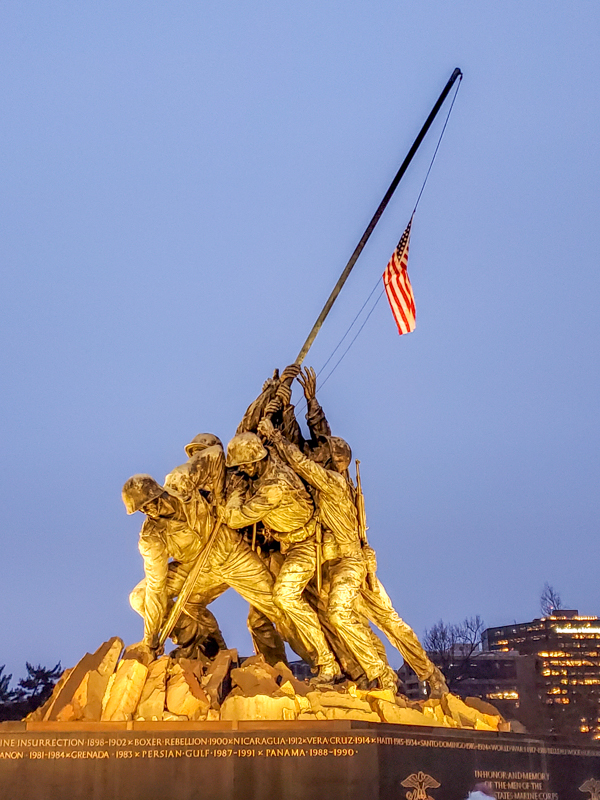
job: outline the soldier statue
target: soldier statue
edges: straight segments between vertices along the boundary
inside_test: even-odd
[[[318,677],[321,682],[330,682],[342,676],[335,658],[328,644],[316,613],[303,596],[304,589],[315,573],[317,560],[315,509],[309,493],[296,473],[277,456],[267,451],[258,435],[250,432],[237,434],[229,443],[227,450],[227,467],[235,468],[253,481],[250,496],[240,488],[236,488],[228,495],[224,516],[227,525],[233,528],[241,528],[261,522],[268,533],[281,544],[284,560],[274,585],[274,603],[292,620],[306,650],[316,649],[316,663],[319,669]]]
[[[439,697],[448,691],[443,675],[428,658],[413,630],[399,617],[376,573],[376,553],[366,544],[363,504],[360,518],[356,491],[348,470],[352,455],[349,444],[333,434],[316,396],[316,373],[292,364],[265,381],[260,394],[247,409],[225,455],[220,438],[210,433],[197,434],[185,447],[188,461],[169,472],[162,487],[150,475],[134,475],[123,486],[123,499],[129,515],[139,510],[146,516],[138,541],[146,576],[130,594],[131,605],[144,617],[143,647],[149,659],[159,653],[169,628],[160,634],[174,600],[182,593],[174,615],[183,609],[171,633],[180,657],[199,652],[210,656],[225,645],[218,623],[206,606],[231,587],[250,603],[248,625],[257,651],[272,665],[285,660],[284,639],[314,670],[320,683],[333,683],[345,674],[355,680],[396,692],[398,678],[388,664],[384,646],[368,623],[378,626],[422,680],[429,682],[430,696]],[[300,382],[307,404],[308,439],[304,438],[291,401],[293,380]]]
[[[148,475],[135,475],[127,481],[123,489],[123,498],[128,514],[140,510],[147,516],[140,534],[139,549],[144,561],[145,578],[130,594],[130,603],[144,618],[144,647],[154,656],[159,648],[159,635],[169,604],[180,592],[188,575],[206,544],[211,530],[216,521],[205,498],[198,492],[184,499],[174,491],[162,487]],[[206,605],[231,587],[272,621],[294,645],[295,636],[284,615],[273,599],[273,577],[262,562],[237,532],[222,523],[211,549],[207,571],[199,574],[186,613],[181,618],[175,634],[176,641],[181,644],[193,645],[188,619],[196,620],[195,633],[207,621]],[[285,661],[283,643],[274,650],[270,641],[263,654],[272,662]],[[175,471],[175,484],[184,487],[186,483],[182,476],[191,471],[188,464]],[[213,448],[207,448],[200,454],[205,462],[217,461]],[[304,656],[306,651],[301,647],[300,655]],[[188,486],[194,481],[189,477]]]

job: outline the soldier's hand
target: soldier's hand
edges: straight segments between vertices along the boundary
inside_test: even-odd
[[[156,648],[147,643],[142,641],[125,648],[122,657],[125,660],[135,660],[147,666],[157,657]]]
[[[308,400],[314,400],[317,393],[317,374],[312,367],[306,367],[305,370],[298,375],[298,382],[304,391],[304,396]]]
[[[228,494],[226,503],[223,509],[223,519],[226,521],[229,512],[241,508],[244,503],[246,492],[246,487],[241,487],[233,490]]]
[[[280,380],[279,375],[279,370],[275,369],[272,377],[267,379],[264,383],[262,387],[263,393],[268,388],[272,386],[277,386]]]
[[[272,441],[276,430],[271,420],[264,417],[259,423],[258,428],[258,433],[262,436],[269,441]]]
[[[301,366],[297,364],[293,364],[286,367],[283,371],[281,375],[281,381],[291,385],[292,381],[298,376],[301,371]]]
[[[280,398],[276,397],[270,401],[265,408],[265,415],[272,415],[281,410],[282,406],[282,402]]]
[[[164,646],[159,644],[159,635],[155,634],[150,641],[146,639],[139,643],[126,648],[123,657],[129,657],[139,661],[147,666],[164,653]]]
[[[240,473],[233,470],[228,470],[226,478],[226,492],[227,498],[234,492],[245,492],[248,485],[248,479]]]
[[[282,402],[283,407],[290,405],[292,393],[291,389],[288,385],[281,383],[277,390],[276,394],[276,398],[279,398]]]
[[[362,548],[362,553],[366,563],[367,569],[369,573],[374,575],[377,570],[377,560],[376,553],[374,549],[367,545]]]

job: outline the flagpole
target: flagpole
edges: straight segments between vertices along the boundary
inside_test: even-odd
[[[434,106],[392,182],[354,251],[310,332],[296,359],[295,363],[301,365],[332,307],[363,249],[414,156],[457,78],[462,78],[462,71],[456,67]]]

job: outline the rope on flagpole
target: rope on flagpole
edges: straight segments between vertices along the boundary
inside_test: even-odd
[[[419,204],[443,138],[457,95],[462,79],[461,73],[443,126],[434,152],[413,210],[413,217]],[[375,309],[384,293],[386,289],[382,289],[375,302],[355,335],[344,352],[330,371],[317,388],[321,389],[329,379],[346,355],[362,331],[371,315]],[[365,308],[378,286],[381,278],[378,278],[377,282],[344,334],[328,358],[318,371],[317,376],[321,374],[327,365],[331,360],[348,335]],[[306,404],[304,401],[299,411],[303,411]]]
[[[462,72],[459,77],[455,92],[449,108],[449,110],[445,121],[428,169],[416,202],[413,212],[413,216],[416,211],[435,160],[451,114],[462,80]]]
[[[320,384],[318,388],[321,389],[325,384],[337,368],[356,340],[362,331],[371,315],[375,309],[384,293],[384,290],[382,290],[362,324],[346,349],[329,373]]]
[[[311,347],[362,252],[410,164],[457,79],[462,75],[461,70],[456,66],[446,84],[392,181],[346,265],[336,283],[295,360],[294,364],[301,365]]]
[[[379,285],[380,279],[379,277],[378,280],[360,309],[345,333],[328,358],[321,367],[317,374],[320,374],[331,360],[350,332],[359,317],[366,306]]]

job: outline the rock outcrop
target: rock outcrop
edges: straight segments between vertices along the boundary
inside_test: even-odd
[[[65,671],[57,683],[51,696],[43,706],[32,713],[28,719],[35,721],[60,721],[99,720],[101,716],[102,704],[108,683],[113,675],[123,648],[123,641],[117,637],[113,637],[98,648],[93,654],[87,653],[76,666]]]
[[[452,694],[436,699],[414,702],[389,690],[362,690],[348,680],[332,687],[296,679],[287,665],[281,663],[271,666],[260,655],[247,658],[240,663],[236,650],[221,650],[214,659],[173,659],[166,655],[148,664],[147,651],[135,645],[128,647],[119,661],[124,642],[114,637],[61,676],[49,700],[27,719],[33,720],[80,721],[178,720],[353,720],[488,731],[510,730],[510,726],[493,706],[477,698],[462,699]]]

